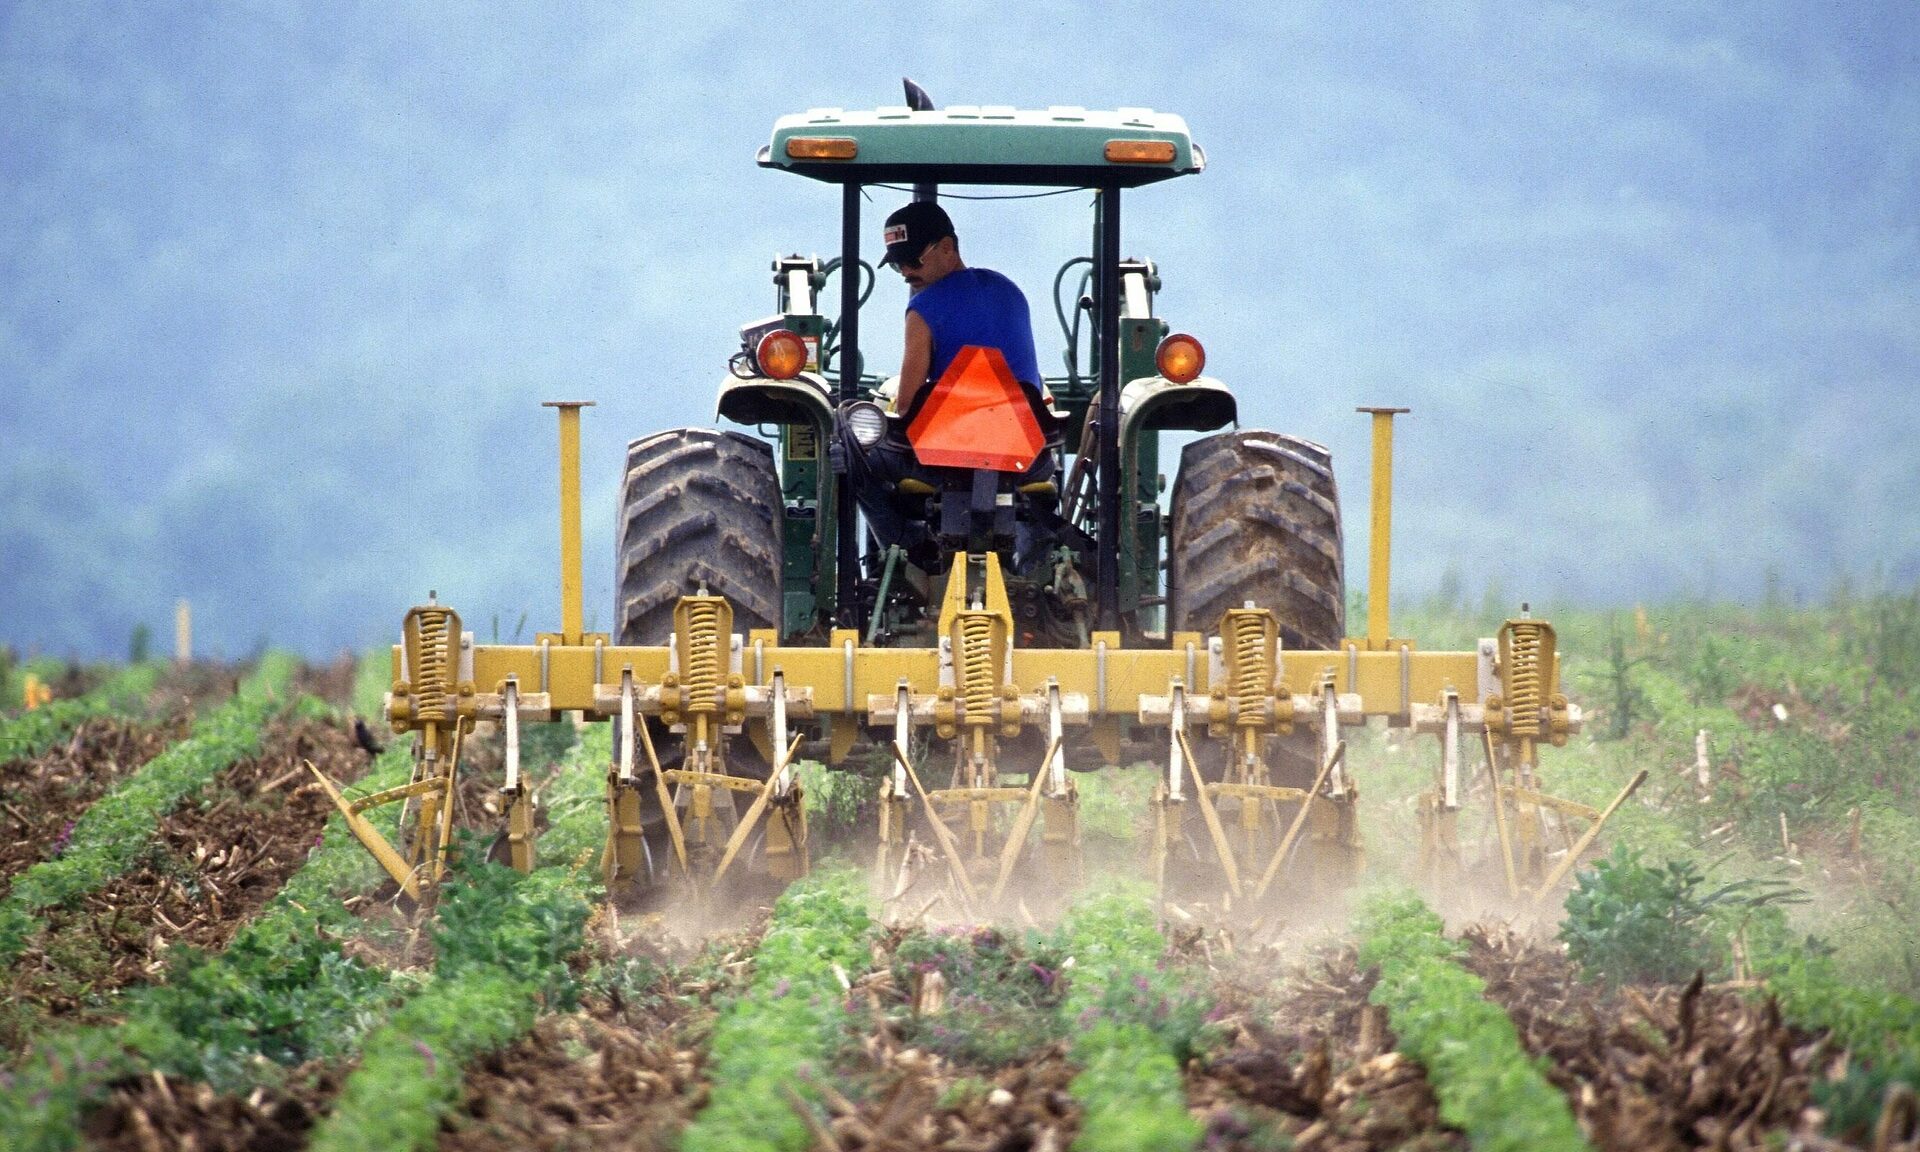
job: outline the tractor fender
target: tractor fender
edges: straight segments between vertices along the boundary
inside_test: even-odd
[[[1161,376],[1136,378],[1124,387],[1121,394],[1121,442],[1131,444],[1139,433],[1165,430],[1210,431],[1237,422],[1237,404],[1231,392],[1217,379],[1202,376],[1182,385]]]
[[[729,374],[721,383],[716,411],[720,418],[744,425],[782,424],[809,424],[825,435],[834,425],[832,395],[824,378],[814,373],[803,373],[792,379],[782,380],[765,377],[740,378]]]

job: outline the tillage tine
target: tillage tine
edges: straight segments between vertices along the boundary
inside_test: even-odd
[[[1183,730],[1175,729],[1175,736],[1179,743],[1194,784],[1196,798],[1227,879],[1229,891],[1232,895],[1239,895],[1241,890],[1238,868],[1206,785]]]
[[[1590,825],[1577,842],[1570,847],[1560,864],[1535,893],[1533,902],[1537,905],[1543,902],[1548,893],[1554,890],[1567,873],[1575,866],[1581,854],[1590,846],[1606,822],[1647,779],[1648,771],[1641,768],[1608,806]]]
[[[802,740],[802,736],[795,736],[777,766],[773,770],[730,837],[711,882],[712,888],[717,888],[741,848],[766,809],[776,785]]]
[[[386,838],[347,801],[334,783],[311,762],[306,761],[308,767],[342,815],[349,829],[407,894],[417,901],[420,897],[418,883],[413,870]]]
[[[895,745],[889,744],[895,758],[903,769],[920,799],[929,822],[968,905],[964,912],[971,917],[978,901],[976,892],[967,873],[964,861],[952,834],[938,813],[912,765]]]
[[[676,859],[684,876],[689,875],[689,869],[683,832],[678,819],[677,811],[670,794],[644,719],[630,725],[630,730],[636,732],[654,775],[657,795],[662,807]]]
[[[1256,901],[1264,898],[1309,816],[1311,807],[1336,764],[1343,763],[1347,745],[1344,740],[1339,740],[1332,752],[1323,762],[1313,783],[1259,882],[1254,894]]]
[[[451,844],[458,771],[466,726],[462,725],[455,728],[452,754],[445,767],[446,781],[436,833],[438,843],[433,877],[437,880],[443,876]]]
[[[996,905],[1004,893],[1037,815],[1041,792],[1050,775],[1050,769],[1061,742],[1059,737],[1055,736],[1035,772],[1027,795],[1001,856],[997,877],[989,902]]]
[[[1483,727],[1482,731],[1483,743],[1492,785],[1491,797],[1494,808],[1495,821],[1501,848],[1507,888],[1510,898],[1517,899],[1520,895],[1520,888],[1517,880],[1512,847],[1501,790],[1502,785],[1491,732]]]

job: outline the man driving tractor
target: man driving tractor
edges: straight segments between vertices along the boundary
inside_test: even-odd
[[[1054,425],[1037,360],[1028,303],[1020,288],[1000,272],[965,266],[949,213],[932,201],[914,201],[888,215],[882,232],[886,251],[881,263],[895,265],[911,292],[906,308],[903,358],[891,411],[903,426],[912,423],[935,385],[945,378],[962,349],[973,347],[996,352],[1020,387],[1042,428],[1052,435]],[[942,557],[924,518],[902,507],[901,481],[916,481],[931,492],[932,473],[906,441],[891,435],[864,449],[842,423],[842,450],[861,508],[882,546],[900,545],[914,564],[931,571]],[[1051,481],[1056,469],[1055,451],[1043,451],[1021,477],[1023,485]],[[918,499],[910,482],[907,500]]]

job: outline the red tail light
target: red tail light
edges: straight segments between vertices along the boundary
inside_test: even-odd
[[[775,379],[792,379],[806,367],[808,352],[804,341],[797,333],[780,328],[765,335],[758,344],[755,355],[762,374]]]
[[[1190,382],[1200,375],[1205,365],[1205,350],[1196,338],[1183,333],[1174,333],[1161,340],[1156,351],[1156,365],[1161,375],[1171,381],[1182,384]]]

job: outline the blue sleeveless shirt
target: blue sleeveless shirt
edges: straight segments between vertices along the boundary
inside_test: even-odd
[[[920,314],[932,333],[933,351],[927,380],[930,386],[941,378],[960,349],[968,345],[997,348],[1005,358],[1013,374],[1031,394],[1038,396],[1042,385],[1026,297],[1011,280],[996,271],[969,267],[954,271],[910,298],[906,309]]]

